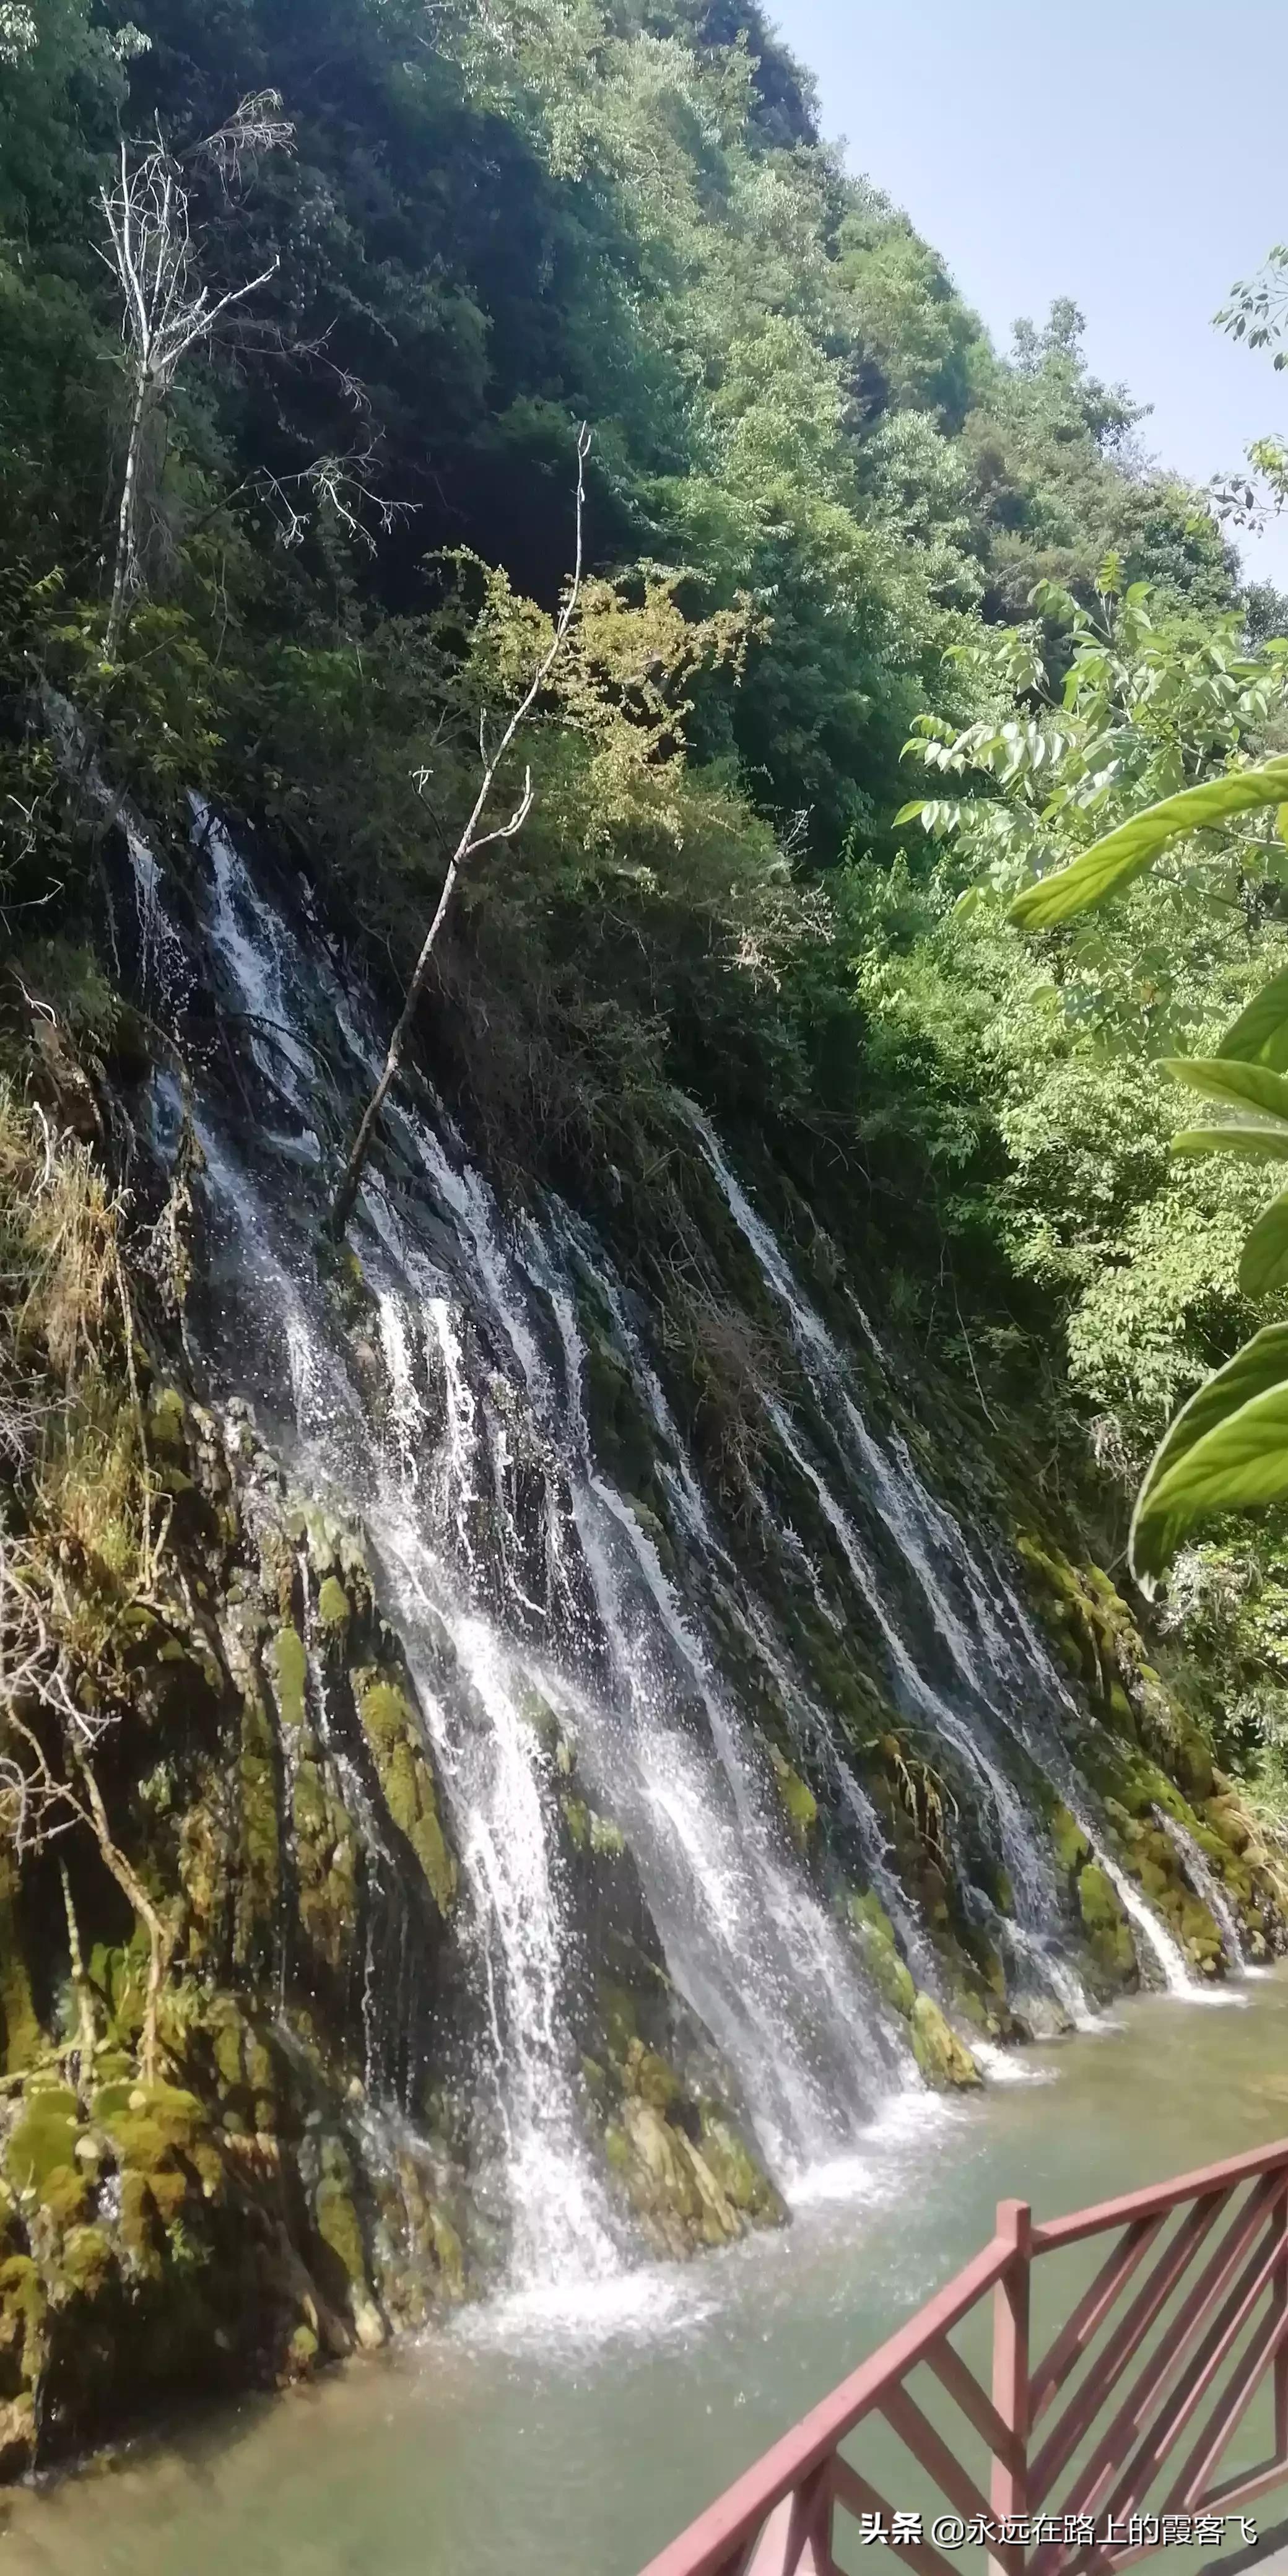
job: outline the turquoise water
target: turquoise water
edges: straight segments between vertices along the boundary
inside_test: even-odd
[[[907,2096],[850,2164],[818,2174],[788,2229],[688,2266],[657,2266],[570,2297],[501,2302],[410,2348],[336,2372],[313,2389],[208,2415],[9,2503],[0,2550],[2,2576],[410,2576],[628,2576],[953,2272],[990,2236],[998,2197],[1026,2196],[1043,2217],[1288,2135],[1288,1973],[1277,1971],[1221,2004],[1147,1997],[1123,2007],[1111,2024],[1015,2059],[1016,2079],[965,2102]],[[1259,2508],[1265,2522],[1288,2513],[1288,2489]],[[889,2502],[917,2508],[922,2497],[889,2487]],[[1165,2562],[1181,2576],[1185,2552]]]

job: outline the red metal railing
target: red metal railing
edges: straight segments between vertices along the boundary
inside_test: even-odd
[[[877,2539],[922,2576],[958,2576],[963,2563],[943,2551],[981,2543],[1003,2576],[1072,2576],[1127,2567],[1167,2539],[1217,2540],[1202,2525],[1288,2482],[1288,2141],[1041,2225],[1022,2201],[1002,2202],[992,2243],[652,2562],[643,2576],[842,2576],[835,2549]],[[1036,2263],[1101,2238],[1113,2240],[1035,2365],[1030,2356],[1031,2294]],[[886,2452],[903,2458],[911,2484],[892,2503],[839,2445],[879,2425]],[[1218,2475],[1232,2439],[1262,2390],[1272,2398],[1271,2452],[1255,2466]],[[986,2389],[951,2337],[992,2298],[991,2389]],[[926,2516],[900,2509],[908,2493],[925,2494],[927,2480],[946,2509]],[[1055,2265],[1038,2290],[1057,2289]]]

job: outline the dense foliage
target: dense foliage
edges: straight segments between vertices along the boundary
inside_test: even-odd
[[[1256,862],[1156,875],[1113,915],[1033,949],[1005,925],[1005,905],[1027,872],[1073,855],[1142,803],[1280,746],[1288,670],[1271,603],[1244,602],[1213,510],[1147,459],[1131,398],[1090,376],[1067,302],[1000,354],[909,222],[821,141],[809,82],[746,0],[130,0],[39,0],[0,9],[0,910],[23,980],[5,1002],[14,1046],[30,1044],[30,995],[88,991],[67,960],[96,936],[96,833],[52,755],[40,692],[67,691],[95,726],[106,768],[181,832],[186,789],[202,785],[253,815],[310,873],[391,994],[402,986],[478,781],[478,731],[513,706],[544,647],[570,570],[577,424],[591,425],[586,575],[569,644],[514,752],[534,781],[531,819],[465,878],[423,1017],[423,1042],[509,1172],[649,1173],[675,1080],[782,1137],[834,1237],[881,1276],[895,1314],[966,1381],[1050,1486],[1117,1517],[1169,1410],[1250,1326],[1238,1252],[1263,1185],[1245,1166],[1171,1162],[1172,1107],[1153,1057],[1209,1047],[1284,948],[1278,844],[1268,821]],[[190,210],[192,281],[215,303],[262,279],[190,353],[144,424],[132,605],[109,655],[108,606],[133,384],[101,191],[159,138]],[[1242,1684],[1249,1617],[1274,1578],[1244,1559],[1182,1576],[1225,1641],[1234,1737],[1274,1730],[1277,1689]],[[238,105],[281,101],[243,147],[216,148]]]

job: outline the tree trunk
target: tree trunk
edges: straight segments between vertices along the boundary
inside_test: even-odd
[[[61,1860],[59,1866],[68,1933],[71,1977],[78,2009],[79,2091],[84,2096],[91,2076],[97,2034],[92,1990],[85,1968],[66,1863]]]
[[[113,662],[116,658],[134,566],[138,477],[148,382],[146,372],[141,367],[137,376],[128,439],[119,512],[112,595],[104,645],[105,660]]]
[[[450,864],[435,912],[420,953],[390,1043],[381,1076],[366,1106],[328,1216],[328,1229],[338,1239],[343,1237],[355,1204],[363,1170],[383,1106],[400,1064],[416,1008],[425,985],[436,941],[450,902],[463,854],[459,848]]]

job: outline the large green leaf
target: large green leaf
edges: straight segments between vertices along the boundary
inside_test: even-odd
[[[1011,917],[1028,930],[1049,928],[1106,899],[1146,869],[1175,835],[1218,826],[1242,813],[1283,801],[1288,795],[1288,757],[1280,757],[1257,768],[1234,772],[1174,795],[1140,813],[1082,853],[1074,862],[1024,890],[1011,905]]]
[[[1288,1324],[1266,1327],[1205,1383],[1173,1421],[1158,1448],[1140,1490],[1133,1515],[1129,1545],[1133,1571],[1144,1579],[1161,1574],[1183,1540],[1200,1524],[1226,1512],[1264,1506],[1288,1497]]]
[[[1170,1140],[1173,1155],[1194,1156],[1208,1153],[1227,1152],[1254,1159],[1288,1159],[1288,1124],[1254,1124],[1250,1122],[1179,1132]]]
[[[1260,1297],[1288,1282],[1288,1190],[1284,1190],[1272,1201],[1257,1221],[1247,1239],[1240,1259],[1239,1286],[1247,1296]]]
[[[1161,1068],[1177,1080],[1245,1115],[1250,1110],[1288,1126],[1288,1079],[1266,1065],[1219,1057],[1211,1059],[1187,1058],[1159,1060]]]
[[[1259,1059],[1278,1069],[1288,1068],[1288,968],[1271,980],[1257,993],[1220,1042],[1216,1053],[1223,1058],[1235,1058],[1250,1062]]]

